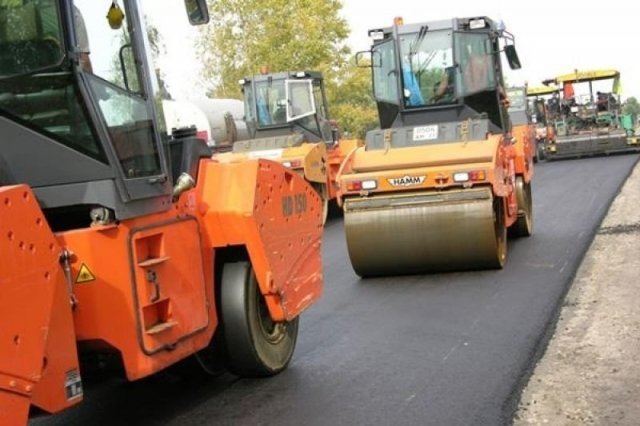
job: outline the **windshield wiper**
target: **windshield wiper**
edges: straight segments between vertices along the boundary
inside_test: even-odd
[[[412,58],[417,52],[418,47],[420,46],[422,42],[428,31],[428,26],[426,25],[422,25],[424,26],[421,26],[417,36],[415,40],[410,46],[409,53],[409,57]]]

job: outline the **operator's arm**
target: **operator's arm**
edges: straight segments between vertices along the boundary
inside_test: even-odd
[[[446,92],[448,85],[448,77],[446,71],[442,76],[434,92],[434,99],[437,100],[443,97]]]
[[[450,86],[453,76],[451,70],[453,68],[446,68],[443,73],[439,82],[437,82],[434,86],[432,102],[436,102],[441,100],[451,93],[452,88]]]
[[[503,84],[498,84],[498,92],[500,100],[500,102],[505,106],[503,107],[507,108],[510,106],[510,100],[507,95],[502,85]]]

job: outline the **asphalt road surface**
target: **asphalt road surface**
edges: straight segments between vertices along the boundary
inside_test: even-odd
[[[534,208],[534,234],[528,238],[510,240],[507,266],[502,270],[382,278],[361,280],[353,273],[346,251],[341,218],[328,221],[324,237],[325,292],[322,300],[302,316],[298,345],[289,369],[275,378],[256,380],[238,379],[228,373],[213,379],[190,379],[175,373],[161,374],[134,384],[112,379],[87,388],[83,404],[60,415],[32,420],[33,425],[207,425],[497,425],[510,423],[521,389],[557,315],[558,309],[583,255],[616,193],[638,159],[637,154],[542,163],[537,168],[533,186]]]

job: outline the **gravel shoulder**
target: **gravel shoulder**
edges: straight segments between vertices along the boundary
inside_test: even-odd
[[[578,270],[571,288],[566,296],[554,334],[522,394],[519,406],[514,418],[514,425],[546,424],[557,425],[638,425],[640,421],[640,162],[633,172],[614,201]]]

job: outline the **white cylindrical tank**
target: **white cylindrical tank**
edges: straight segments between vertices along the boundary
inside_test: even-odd
[[[244,105],[243,101],[235,99],[221,99],[202,98],[190,100],[207,116],[210,129],[210,135],[216,144],[227,144],[239,140],[248,139],[248,134],[246,125],[243,119],[244,115]]]
[[[190,127],[195,125],[197,130],[197,136],[205,140],[208,144],[212,144],[210,126],[206,115],[196,105],[189,101],[167,100],[163,100],[162,103],[164,117],[168,135],[172,134],[172,130],[185,127]]]
[[[165,120],[168,133],[171,134],[171,129],[196,125],[198,136],[206,140],[209,146],[229,144],[237,140],[248,139],[248,134],[246,125],[243,119],[244,113],[244,105],[242,101],[234,99],[220,99],[201,98],[186,100],[163,100],[163,107]]]

